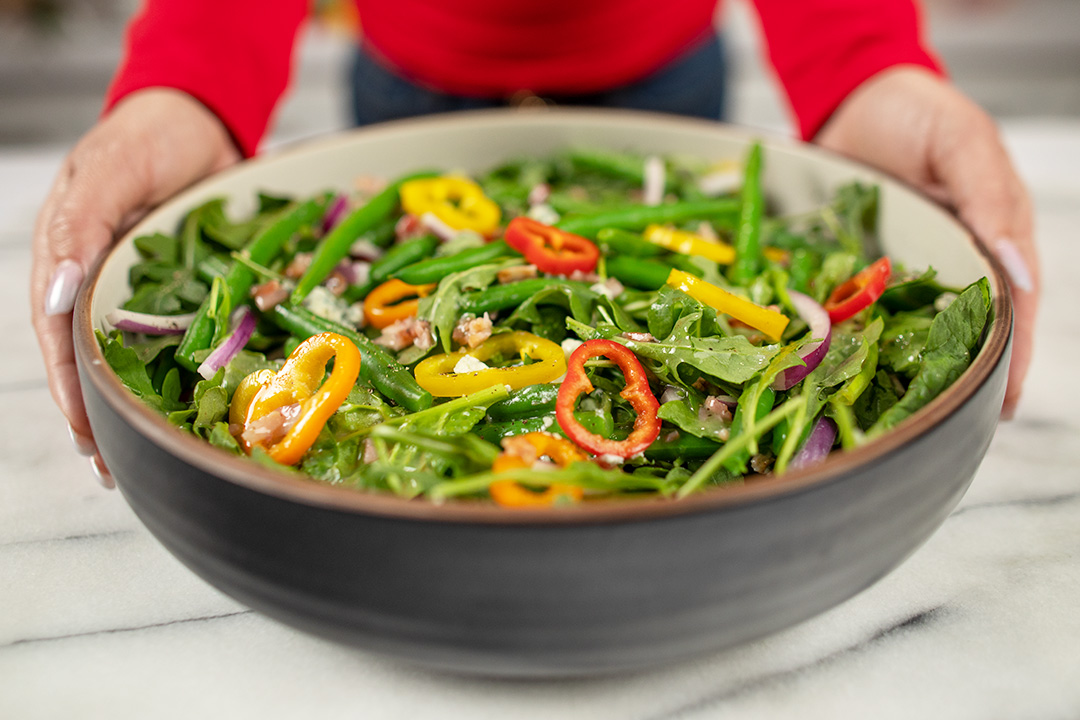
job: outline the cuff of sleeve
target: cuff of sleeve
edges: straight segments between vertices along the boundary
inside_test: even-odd
[[[811,79],[793,84],[797,87],[789,88],[789,98],[798,121],[798,128],[802,139],[809,141],[813,138],[845,99],[860,85],[881,72],[897,66],[919,66],[941,76],[945,75],[944,68],[937,59],[921,47],[913,46],[901,48],[885,45],[876,45],[870,47],[853,49],[852,54],[856,56],[837,63],[828,84],[824,85],[815,83]]]

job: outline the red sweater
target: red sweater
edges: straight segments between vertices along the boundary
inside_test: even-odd
[[[712,31],[715,0],[356,0],[368,44],[401,74],[423,85],[456,94],[499,97],[524,89],[540,94],[569,94],[591,92],[632,82],[651,73]],[[199,99],[221,118],[246,154],[253,155],[289,78],[293,45],[309,4],[308,0],[148,0],[129,26],[126,54],[106,98],[106,109],[137,89],[162,86],[180,89]],[[773,68],[784,86],[803,138],[811,138],[848,93],[871,76],[892,65],[915,64],[940,72],[939,64],[922,42],[916,0],[755,0]]]

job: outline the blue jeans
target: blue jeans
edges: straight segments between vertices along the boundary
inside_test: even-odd
[[[605,91],[579,95],[544,95],[543,99],[561,105],[635,109],[722,120],[725,113],[727,63],[720,35],[711,35],[669,64],[641,80]],[[361,48],[356,54],[351,73],[352,106],[355,124],[360,125],[426,114],[508,106],[509,99],[463,97],[439,92],[420,87],[390,71]]]

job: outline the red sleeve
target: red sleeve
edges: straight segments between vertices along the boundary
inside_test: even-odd
[[[128,28],[125,55],[105,99],[106,112],[128,93],[148,87],[167,87],[181,90],[200,100],[225,123],[245,156],[253,155],[268,125],[274,106],[284,91],[289,78],[292,50],[298,29],[308,10],[305,0],[146,0]]]
[[[917,65],[943,74],[942,66],[923,43],[917,0],[755,0],[771,62],[783,84],[803,138],[811,139],[848,94],[863,82],[884,69],[897,65]]]

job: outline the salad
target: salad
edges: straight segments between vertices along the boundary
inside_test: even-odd
[[[360,177],[351,190],[298,198],[260,195],[255,213],[236,221],[220,197],[190,210],[174,235],[156,233],[133,240],[141,260],[130,269],[131,297],[97,335],[106,360],[127,387],[175,426],[223,450],[333,485],[440,501],[457,498],[515,507],[573,504],[617,497],[680,498],[696,491],[788,473],[864,443],[902,422],[955,381],[977,353],[990,313],[990,287],[985,277],[966,288],[942,287],[932,269],[907,269],[874,251],[878,189],[857,182],[837,188],[829,202],[810,212],[785,217],[771,212],[761,184],[763,150],[755,144],[738,163],[571,148],[548,157],[513,160],[476,176],[433,169],[394,179]]]

